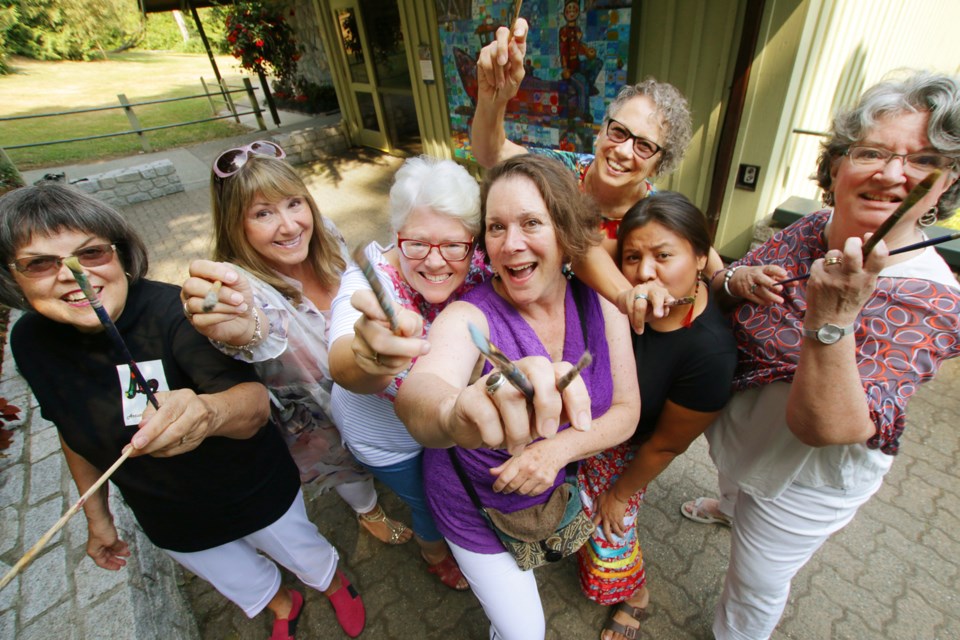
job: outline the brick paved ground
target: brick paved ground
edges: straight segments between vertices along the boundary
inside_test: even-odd
[[[798,576],[783,620],[774,639],[960,638],[960,483],[955,472],[960,456],[960,397],[960,363],[948,363],[936,381],[925,387],[912,403],[903,450],[879,495],[864,507],[852,525],[832,539]],[[715,477],[702,438],[651,486],[639,520],[652,596],[652,616],[645,626],[644,637],[669,639],[710,638],[709,628],[728,553],[729,532],[721,527],[698,525],[682,518],[678,511],[681,501],[713,492]],[[345,569],[365,597],[369,618],[364,637],[486,639],[488,625],[473,595],[448,591],[425,572],[413,544],[389,548],[360,533],[349,509],[332,493],[310,501],[309,511],[322,532],[339,548]],[[361,152],[302,169],[323,211],[336,222],[351,244],[370,239],[388,240],[384,200],[399,160]],[[207,255],[210,226],[206,191],[195,190],[126,208],[125,213],[138,223],[151,248],[153,278],[181,282],[190,259]],[[574,562],[566,561],[536,572],[548,619],[548,638],[595,638],[606,615],[604,609],[585,600],[579,593]],[[200,580],[185,575],[184,586],[204,640],[261,640],[269,635],[268,613],[251,621]],[[13,514],[19,523],[0,518],[0,544],[15,533],[31,538],[26,509],[16,505],[33,504],[23,467],[0,461],[0,514]],[[298,638],[344,638],[324,597],[309,589]],[[0,593],[0,637],[12,637],[14,612],[22,617],[30,603],[12,598]],[[71,582],[87,580],[97,570],[86,559],[77,564]],[[405,516],[405,508],[385,490],[384,501],[391,513]],[[66,626],[69,637],[124,637],[114,633],[77,635],[76,627]],[[26,476],[44,473],[39,466]],[[12,451],[25,461],[26,451]]]

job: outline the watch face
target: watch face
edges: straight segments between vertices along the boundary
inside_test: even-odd
[[[827,323],[817,330],[817,339],[824,344],[834,344],[842,338],[844,334],[843,328],[833,324]]]

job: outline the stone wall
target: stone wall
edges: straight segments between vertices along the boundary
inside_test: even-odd
[[[298,43],[302,46],[303,54],[297,65],[297,76],[317,85],[332,85],[332,75],[327,55],[321,37],[319,19],[316,13],[319,5],[309,0],[284,0],[277,5],[283,7],[285,15],[289,23],[293,27]]]
[[[285,151],[287,155],[287,161],[295,165],[325,159],[343,152],[348,148],[346,138],[340,126],[329,125],[318,127],[309,127],[286,133],[275,133],[270,137],[279,144]]]
[[[77,513],[24,570],[0,592],[0,637],[22,640],[196,640],[200,637],[194,617],[180,589],[180,572],[172,560],[147,540],[115,489],[109,500],[121,538],[129,544],[132,554],[125,568],[115,572],[98,568],[86,554],[87,529],[84,514]],[[75,503],[79,496],[61,453],[56,428],[42,417],[28,386],[17,373],[7,346],[4,355],[0,395],[21,409],[22,423],[14,432],[11,446],[0,460],[0,570],[4,575],[29,548]],[[11,327],[17,313],[10,317]]]
[[[172,162],[166,158],[152,163],[114,170],[103,173],[91,175],[74,182],[74,186],[116,207],[146,201],[179,192],[185,190]]]

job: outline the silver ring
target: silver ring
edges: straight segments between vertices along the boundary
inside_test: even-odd
[[[183,311],[185,316],[188,320],[192,320],[193,315],[189,310],[187,305],[187,301],[183,301]]]
[[[382,355],[378,352],[374,351],[373,354],[373,361],[379,366],[383,366],[383,362],[380,359],[380,355]]]
[[[179,441],[179,445],[182,446],[185,444],[186,440],[186,436],[182,436]]]
[[[635,295],[634,299],[637,300],[642,300],[647,301],[649,296],[645,293],[639,293]]]
[[[501,386],[506,383],[506,378],[499,370],[490,375],[486,382],[485,390],[488,395],[492,397]]]
[[[824,266],[828,266],[842,264],[843,260],[843,256],[832,256],[824,258]]]

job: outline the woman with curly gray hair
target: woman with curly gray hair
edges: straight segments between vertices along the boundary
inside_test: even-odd
[[[924,239],[923,228],[957,207],[960,145],[960,78],[921,72],[870,87],[855,107],[838,115],[822,152],[818,179],[833,207],[802,218],[733,265],[715,288],[736,301],[733,326],[740,356],[732,401],[706,433],[732,520],[730,563],[712,627],[718,640],[768,638],[781,617],[794,575],[830,536],[850,523],[859,508],[879,489],[899,447],[910,397],[935,375],[943,361],[960,355],[960,288],[951,270],[931,247],[890,255],[891,251]],[[866,256],[863,243],[903,203],[909,193],[935,170],[942,172],[929,191]],[[684,504],[684,515],[706,523],[716,505],[700,500]],[[810,279],[785,287],[776,282],[807,273]]]
[[[651,294],[634,291],[613,261],[619,225],[627,210],[638,201],[655,191],[651,178],[665,176],[675,170],[682,159],[692,134],[691,118],[686,99],[676,87],[650,77],[634,85],[625,85],[609,105],[594,142],[594,154],[585,154],[534,147],[527,148],[505,138],[504,121],[507,103],[516,96],[524,76],[527,22],[520,18],[512,34],[503,26],[498,30],[496,39],[482,50],[477,63],[478,97],[471,132],[472,152],[482,166],[488,167],[511,156],[529,152],[556,158],[578,175],[582,190],[591,197],[601,217],[602,243],[574,261],[573,266],[578,275],[629,316],[635,329],[641,329],[648,311],[659,317],[666,314],[663,304],[670,299],[664,290]],[[711,274],[723,268],[719,255],[711,248],[705,273]]]

